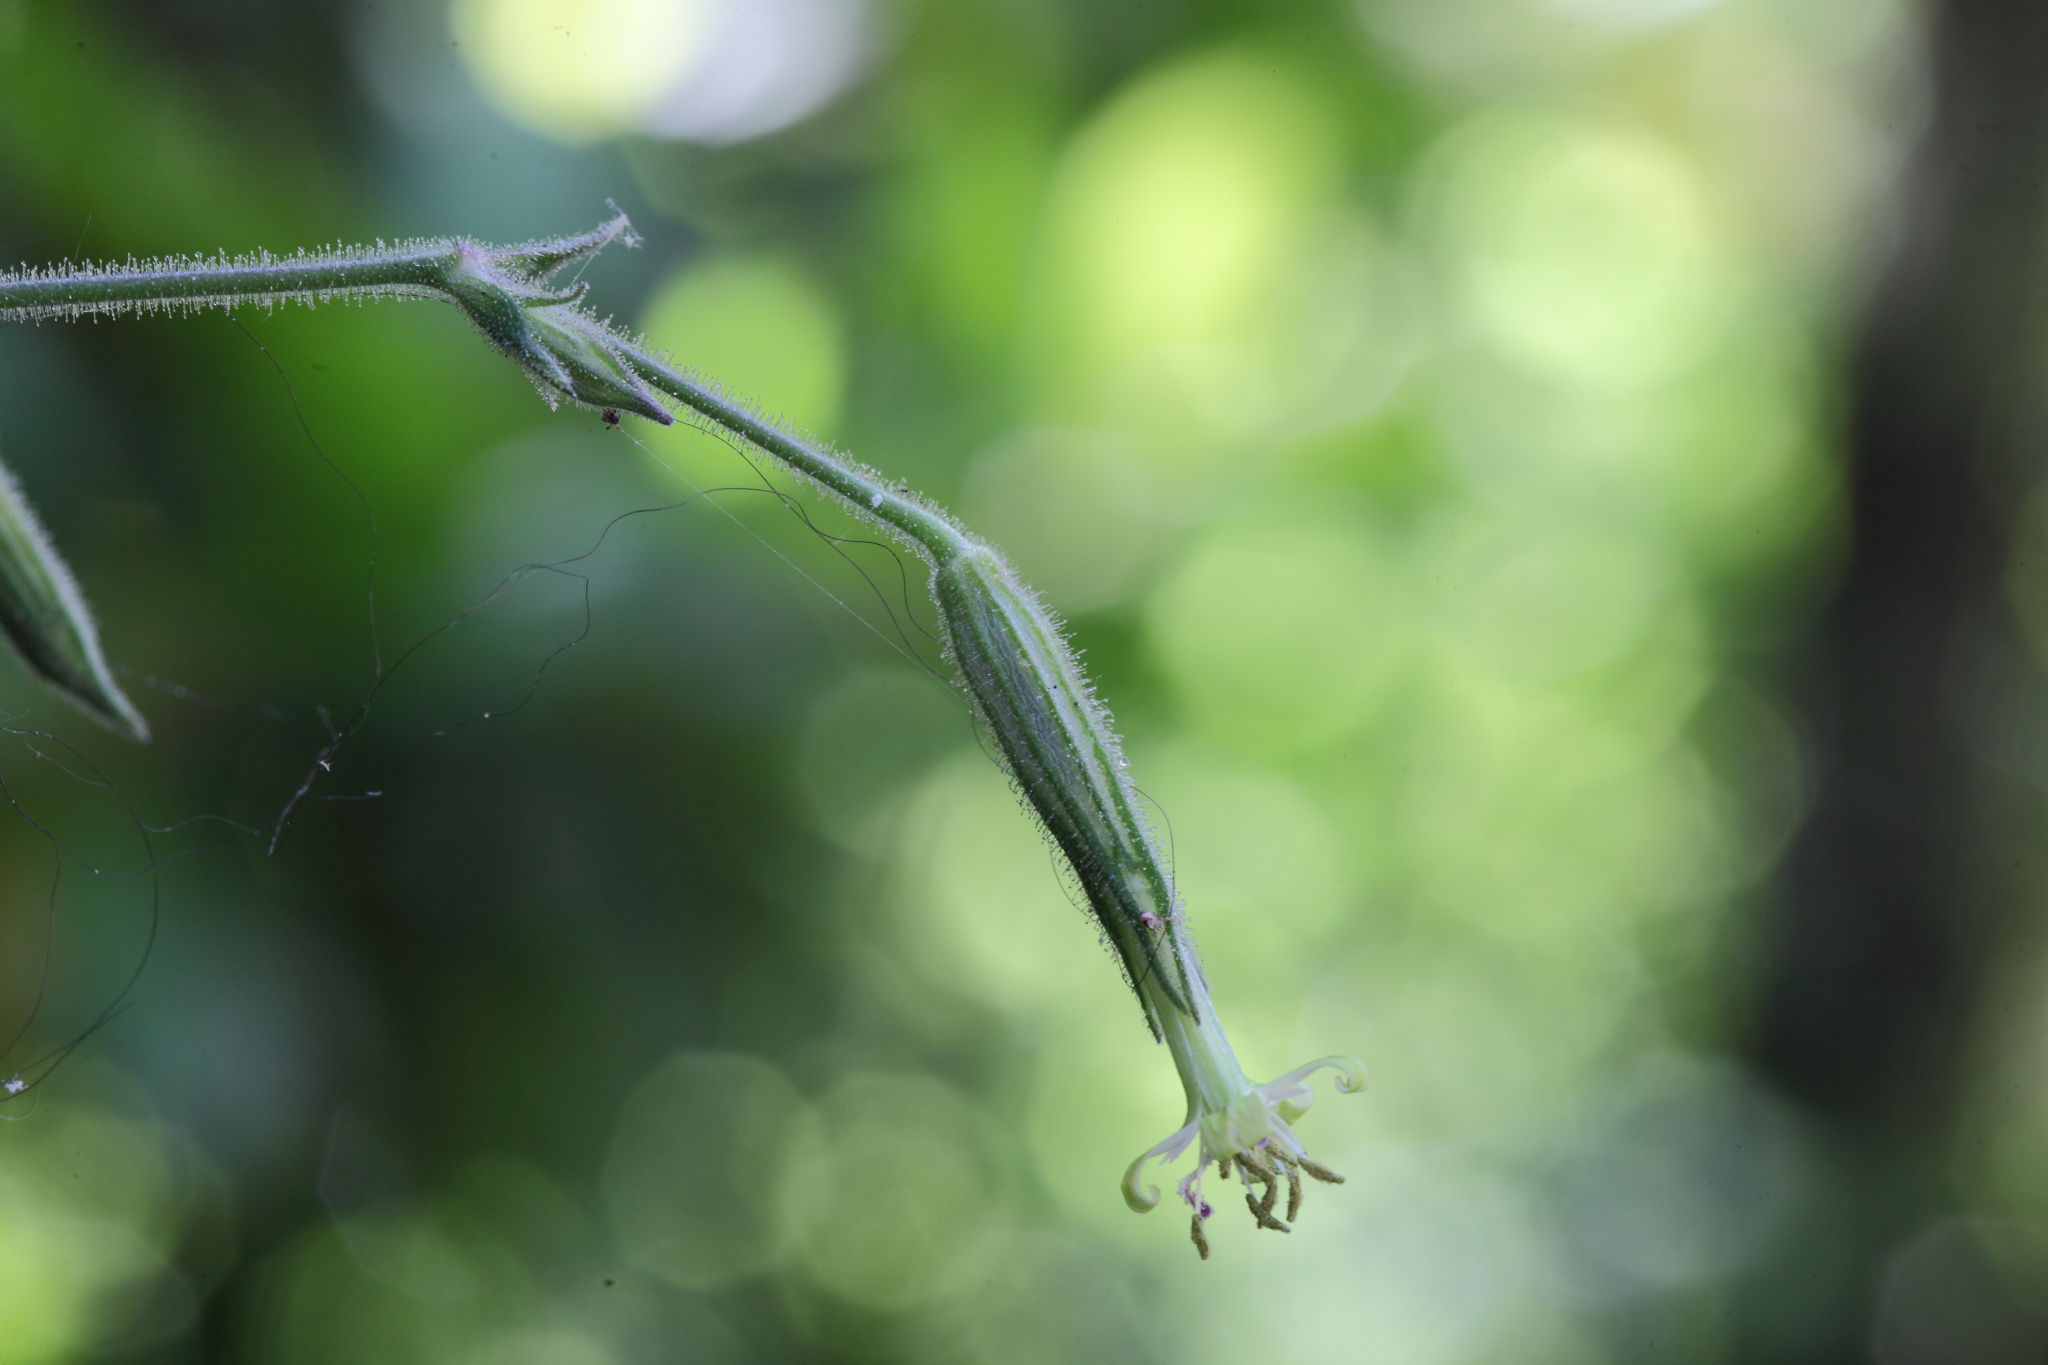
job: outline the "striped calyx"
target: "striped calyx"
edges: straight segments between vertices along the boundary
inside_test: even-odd
[[[110,728],[134,740],[147,742],[150,728],[116,682],[103,656],[95,623],[82,592],[11,475],[0,464],[0,632],[29,671],[50,688]]]
[[[993,549],[979,543],[935,559],[933,587],[960,682],[1020,794],[1072,871],[1090,910],[1119,958],[1156,1037],[1168,1045],[1189,1102],[1184,1125],[1133,1162],[1123,1182],[1126,1201],[1138,1212],[1157,1206],[1159,1191],[1141,1182],[1147,1161],[1174,1159],[1199,1140],[1196,1167],[1178,1186],[1191,1214],[1191,1238],[1205,1260],[1210,1252],[1204,1224],[1214,1211],[1203,1197],[1203,1180],[1212,1165],[1221,1179],[1238,1179],[1257,1226],[1285,1232],[1300,1209],[1303,1176],[1333,1184],[1342,1178],[1310,1158],[1290,1126],[1310,1105],[1306,1076],[1323,1067],[1338,1072],[1338,1089],[1352,1093],[1365,1086],[1364,1068],[1351,1057],[1329,1057],[1257,1086],[1245,1076],[1209,1000],[1207,986],[1163,857],[1107,715],[1054,617]],[[1288,1192],[1284,1215],[1276,1210],[1283,1185]]]

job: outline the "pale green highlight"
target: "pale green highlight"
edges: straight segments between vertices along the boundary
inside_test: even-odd
[[[734,1053],[687,1051],[672,1056],[647,1076],[626,1101],[605,1162],[601,1189],[619,1242],[634,1266],[682,1288],[703,1292],[783,1264],[789,1251],[789,1221],[774,1206],[782,1170],[796,1155],[816,1148],[818,1120],[811,1104],[782,1073],[762,1059]],[[688,1133],[689,1159],[678,1160],[678,1133]]]

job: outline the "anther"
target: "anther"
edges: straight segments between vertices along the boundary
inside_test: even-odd
[[[1289,1226],[1273,1218],[1271,1212],[1273,1187],[1269,1184],[1267,1188],[1266,1204],[1262,1207],[1259,1199],[1248,1191],[1245,1196],[1247,1204],[1259,1227],[1284,1233],[1292,1231]]]

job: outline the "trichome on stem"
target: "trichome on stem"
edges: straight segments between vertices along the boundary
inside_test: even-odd
[[[1208,1257],[1206,1176],[1238,1181],[1256,1225],[1284,1233],[1300,1210],[1303,1176],[1333,1184],[1341,1179],[1309,1156],[1292,1127],[1310,1104],[1309,1074],[1330,1068],[1343,1092],[1364,1087],[1364,1068],[1351,1057],[1325,1057],[1260,1086],[1247,1079],[1220,1025],[1166,860],[1146,819],[1110,719],[1054,616],[997,551],[936,506],[845,456],[751,411],[584,308],[585,285],[553,285],[558,272],[634,235],[622,214],[588,233],[505,248],[455,238],[236,258],[144,260],[108,267],[21,272],[0,277],[0,321],[43,321],[148,311],[181,311],[376,297],[431,298],[454,304],[493,347],[517,363],[552,405],[565,400],[600,412],[609,425],[626,413],[668,425],[676,414],[747,445],[887,532],[926,561],[944,645],[958,684],[1025,804],[1074,875],[1154,1034],[1169,1050],[1188,1096],[1183,1126],[1132,1162],[1122,1185],[1128,1205],[1143,1212],[1161,1202],[1143,1167],[1196,1148],[1196,1165],[1178,1185],[1198,1251]],[[43,679],[104,716],[124,714],[70,671],[41,666]],[[13,636],[31,664],[54,651]],[[45,539],[23,551],[57,565]],[[0,579],[13,592],[30,574]]]

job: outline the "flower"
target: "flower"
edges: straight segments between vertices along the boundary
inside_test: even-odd
[[[1209,1044],[1205,1052],[1173,1048],[1188,1090],[1188,1119],[1180,1128],[1138,1156],[1127,1169],[1121,1185],[1125,1201],[1136,1212],[1146,1212],[1160,1204],[1161,1190],[1143,1179],[1147,1162],[1174,1160],[1199,1139],[1195,1168],[1178,1182],[1178,1195],[1191,1211],[1191,1238],[1203,1260],[1210,1255],[1204,1223],[1215,1212],[1204,1196],[1204,1179],[1213,1164],[1220,1179],[1237,1178],[1257,1227],[1288,1233],[1301,1208],[1304,1174],[1322,1183],[1341,1184],[1344,1178],[1311,1158],[1292,1128],[1314,1101],[1308,1078],[1321,1068],[1333,1070],[1340,1093],[1357,1093],[1366,1087],[1366,1070],[1357,1059],[1339,1054],[1318,1059],[1259,1086],[1247,1081],[1217,1027],[1190,1030]],[[1275,1212],[1282,1182],[1288,1191],[1284,1216]]]
[[[1140,1183],[1146,1161],[1175,1158],[1199,1137],[1197,1167],[1179,1186],[1192,1212],[1192,1239],[1204,1259],[1210,1254],[1203,1223],[1214,1211],[1202,1196],[1202,1181],[1212,1163],[1226,1180],[1236,1173],[1258,1226],[1285,1232],[1300,1210],[1302,1173],[1331,1184],[1342,1178],[1310,1159],[1291,1128],[1312,1102],[1306,1077],[1325,1067],[1337,1071],[1340,1091],[1363,1090],[1365,1068],[1351,1057],[1326,1057],[1259,1087],[1247,1080],[1216,1016],[1167,861],[1147,821],[1111,723],[1055,618],[994,549],[963,536],[960,550],[934,555],[933,592],[959,681],[1023,798],[1069,866],[1156,1035],[1171,1052],[1189,1098],[1183,1127],[1132,1162],[1123,1182],[1126,1202],[1140,1213],[1158,1205],[1159,1190]],[[1283,1181],[1289,1190],[1285,1219],[1274,1213]]]

